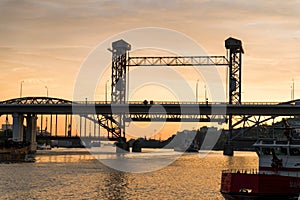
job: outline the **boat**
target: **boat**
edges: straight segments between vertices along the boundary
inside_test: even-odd
[[[300,187],[300,140],[291,138],[284,139],[278,140],[280,139],[269,138],[271,139],[260,139],[254,144],[259,160],[259,168],[250,170],[226,170],[222,171],[221,184],[221,193],[226,200],[240,200],[244,199],[255,200],[261,200],[270,199],[274,200],[295,199],[299,199]]]
[[[51,150],[52,149],[50,145],[48,143],[48,146],[45,142],[44,144],[38,144],[37,146],[37,150]]]
[[[199,146],[196,140],[194,139],[192,142],[185,140],[184,143],[178,146],[176,146],[174,147],[174,151],[183,152],[199,152]]]
[[[190,146],[188,147],[174,147],[174,151],[181,152],[198,152],[199,151],[198,148],[192,147],[194,146]]]

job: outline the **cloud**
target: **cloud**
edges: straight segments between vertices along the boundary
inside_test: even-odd
[[[156,26],[174,29],[190,36],[200,43],[210,52],[223,55],[225,51],[223,41],[229,36],[235,36],[243,40],[246,52],[244,65],[246,72],[242,75],[249,80],[255,80],[259,85],[259,79],[255,79],[255,73],[266,66],[272,66],[273,74],[268,80],[276,82],[276,76],[284,64],[294,70],[294,66],[299,62],[298,53],[300,49],[298,44],[300,36],[299,30],[300,24],[300,5],[298,0],[281,1],[277,0],[269,1],[255,0],[251,1],[241,0],[164,0],[117,0],[113,1],[105,0],[51,0],[47,1],[29,0],[1,0],[0,5],[0,47],[0,69],[15,69],[13,76],[19,78],[34,78],[33,76],[46,76],[50,74],[53,78],[55,83],[72,82],[70,77],[74,78],[82,60],[87,56],[90,50],[107,37],[127,29],[149,26]],[[19,73],[19,69],[24,69],[23,73]],[[285,77],[290,75],[287,71]],[[248,56],[252,58],[247,60]],[[72,90],[71,86],[68,90]]]

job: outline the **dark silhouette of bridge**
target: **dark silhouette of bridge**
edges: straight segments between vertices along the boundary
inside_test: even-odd
[[[245,102],[241,104],[234,105],[223,102],[182,102],[168,101],[154,102],[151,104],[145,104],[141,101],[132,101],[122,104],[112,104],[105,101],[72,101],[63,99],[48,97],[25,97],[21,98],[11,99],[4,101],[0,101],[0,115],[17,113],[26,114],[64,114],[73,115],[94,114],[98,115],[119,114],[123,114],[135,121],[149,121],[150,119],[161,118],[163,122],[166,119],[173,119],[177,122],[187,119],[194,120],[197,116],[197,121],[202,122],[200,121],[206,122],[215,118],[209,118],[208,115],[244,115],[267,116],[294,116],[300,114],[300,100],[295,100],[284,102]],[[150,110],[160,105],[163,109]]]
[[[52,122],[52,116],[56,116],[57,122],[57,115],[76,115],[80,116],[80,126],[82,118],[90,121],[94,123],[94,129],[98,126],[107,130],[107,138],[110,140],[126,141],[125,126],[125,122],[138,121],[154,121],[177,122],[211,122],[228,123],[229,134],[228,135],[228,154],[232,154],[232,148],[230,142],[235,127],[243,125],[245,126],[246,122],[251,122],[250,128],[259,124],[275,118],[279,116],[293,116],[300,115],[300,101],[296,100],[281,103],[261,102],[251,102],[247,103],[241,101],[241,89],[242,81],[241,76],[242,70],[242,55],[244,52],[241,41],[233,38],[228,38],[225,42],[225,46],[228,51],[228,56],[188,56],[182,57],[178,56],[162,57],[130,57],[128,53],[132,47],[122,39],[112,43],[112,72],[111,95],[111,102],[103,101],[72,101],[58,98],[44,97],[26,97],[7,100],[0,102],[0,115],[13,115],[13,141],[23,141],[23,119],[26,118],[27,131],[25,139],[32,143],[35,143],[37,123],[37,115],[51,115],[51,124]],[[208,66],[228,66],[228,86],[228,102],[149,102],[142,102],[126,101],[126,75],[128,67],[137,67],[140,66]],[[65,137],[69,128],[67,124],[65,126]],[[158,107],[164,109],[156,109]]]

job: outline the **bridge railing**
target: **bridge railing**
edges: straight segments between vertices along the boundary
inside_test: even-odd
[[[125,104],[134,104],[138,105],[143,104],[150,105],[154,104],[155,105],[169,105],[188,104],[193,104],[197,105],[198,104],[203,105],[207,104],[214,105],[219,105],[228,104],[228,102],[199,102],[187,101],[183,102],[175,101],[147,101],[146,103],[143,101],[129,101]],[[241,106],[242,105],[273,105],[284,104],[286,103],[280,102],[242,102]],[[75,101],[74,104],[111,104],[111,102],[109,101]]]
[[[111,101],[72,101],[58,98],[48,97],[24,97],[20,98],[11,99],[4,101],[0,101],[0,104],[90,104],[88,105],[95,104],[112,104]],[[217,105],[215,104],[221,105],[228,104],[228,102],[222,102],[200,101],[199,102],[193,101],[182,101],[184,102],[176,101],[159,101],[153,100],[149,99],[151,100],[129,101],[125,103],[128,104],[135,104],[139,105],[144,104],[168,105],[190,104],[199,105],[203,105],[207,104],[212,105]],[[284,102],[266,102],[262,101],[252,102],[242,102],[241,106],[242,105],[276,105],[281,104],[279,105],[299,104],[300,106],[300,101],[298,98],[297,100],[293,100]]]
[[[242,102],[242,105],[276,105],[280,104],[280,102]]]

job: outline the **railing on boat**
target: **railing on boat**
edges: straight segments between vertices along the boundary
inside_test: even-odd
[[[272,138],[265,138],[263,139],[258,139],[258,141],[253,145],[256,146],[272,146],[274,145],[279,146],[300,145],[300,141],[299,139],[287,140],[288,139],[283,140]]]
[[[229,169],[225,170],[222,170],[222,174],[230,174],[228,173],[235,174],[261,174],[272,175],[276,175],[292,177],[300,177],[300,172],[290,172],[286,171],[282,172],[285,174],[283,174],[273,171],[260,171],[257,169]]]
[[[226,170],[222,170],[222,173],[233,173],[240,174],[238,173],[245,174],[258,174],[259,172],[259,170],[257,169],[228,169]]]

